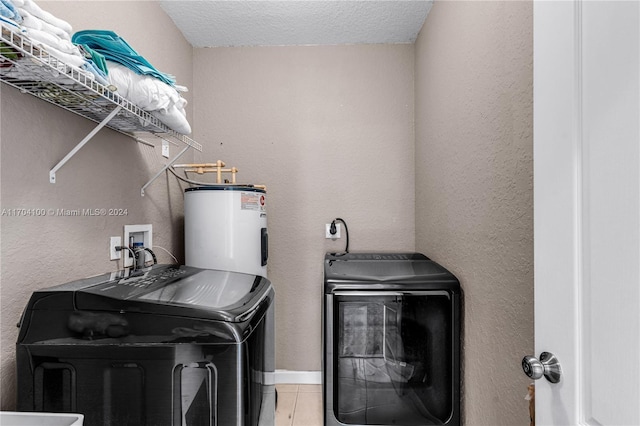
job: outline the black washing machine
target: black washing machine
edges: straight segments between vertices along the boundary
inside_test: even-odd
[[[274,424],[275,389],[265,379],[266,367],[273,364],[272,344],[265,344],[268,337],[274,334],[267,329],[269,313],[275,294],[271,284],[266,278],[247,274],[174,265],[157,265],[132,273],[121,271],[72,282],[33,293],[21,320],[17,347],[18,409],[24,411],[83,413],[86,425],[138,426],[143,425],[185,425],[212,426]]]
[[[419,253],[328,253],[324,260],[323,335],[323,376],[324,424],[328,426],[342,425],[460,425],[460,332],[462,295],[459,281],[446,269]]]

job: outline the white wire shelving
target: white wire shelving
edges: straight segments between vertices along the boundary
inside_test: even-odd
[[[92,74],[71,66],[51,55],[44,49],[33,44],[30,39],[16,28],[0,22],[1,29],[0,42],[0,81],[25,93],[29,94],[97,123],[96,127],[50,170],[49,179],[52,184],[56,182],[56,172],[103,127],[107,127],[133,138],[138,142],[154,146],[146,138],[149,134],[155,138],[178,145],[185,145],[181,152],[167,163],[140,191],[144,196],[144,190],[185,152],[190,148],[202,151],[202,146],[194,140],[169,128],[152,115],[116,93],[114,87],[108,87],[96,82]]]

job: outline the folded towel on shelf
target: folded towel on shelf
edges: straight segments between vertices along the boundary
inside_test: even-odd
[[[73,31],[72,26],[67,22],[59,18],[48,12],[43,10],[32,0],[11,0],[15,6],[28,12],[32,15],[52,25],[61,29],[67,33],[72,35]]]
[[[86,58],[84,52],[77,46],[71,42],[71,25],[65,21],[54,16],[50,13],[43,10],[31,0],[0,0],[1,1],[13,1],[22,18],[21,33],[27,36],[33,45],[48,53],[51,57],[55,58],[89,78],[93,79],[106,86],[110,83],[106,80],[106,72],[92,62],[94,57],[90,55]],[[57,69],[64,72],[64,66],[57,63],[52,65]],[[97,52],[94,52],[96,60],[100,61],[104,66],[104,58],[100,59]]]
[[[78,70],[82,69],[83,65],[87,62],[84,58],[78,55],[71,54],[61,51],[56,48],[51,46],[44,43],[39,43],[36,41],[34,45],[38,46],[48,53],[51,56],[69,65],[74,67]],[[32,34],[28,34],[34,42],[35,41],[32,36]]]
[[[110,84],[107,78],[107,76],[103,71],[96,67],[94,63],[90,60],[86,60],[81,66],[82,69],[90,73],[94,76],[95,80],[109,89]]]
[[[171,129],[181,134],[187,135],[191,133],[191,128],[189,123],[186,118],[184,110],[179,109],[175,104],[168,109],[156,111],[151,111],[150,114]]]
[[[22,4],[18,5],[18,10],[23,18],[22,27],[29,38],[37,44],[59,59],[65,61],[71,59],[66,55],[71,55],[77,57],[70,60],[72,65],[79,67],[83,64],[83,57],[80,51],[71,41],[71,26],[67,22],[57,18],[48,12],[44,11],[31,0],[11,0],[14,1],[22,1]],[[63,52],[65,55],[58,54]]]
[[[191,128],[186,118],[185,107],[188,103],[175,88],[151,76],[138,74],[122,64],[107,60],[107,64],[109,71],[108,79],[117,89],[116,93],[128,100],[143,110],[149,112],[168,127],[182,134],[191,134]]]
[[[0,23],[11,27],[15,31],[21,32],[20,26],[17,22],[10,18],[8,18],[0,14]]]
[[[69,77],[78,73],[100,83],[149,114],[139,119],[144,127],[150,126],[149,121],[160,122],[179,134],[191,134],[191,128],[186,116],[185,109],[187,102],[179,93],[187,88],[175,85],[175,78],[156,69],[124,40],[112,31],[90,30],[78,32],[71,37],[71,25],[43,10],[32,0],[0,0],[0,18],[3,27],[18,33],[34,47],[33,53],[50,66],[35,66],[32,58],[16,54],[6,46],[0,45],[4,58],[0,65],[0,72],[3,76],[36,83],[34,91],[43,94],[38,96],[59,98],[59,91],[52,91],[58,83],[64,92],[66,85],[73,84]],[[15,22],[16,16],[22,20],[21,26]],[[7,2],[14,2],[10,5],[16,12],[6,6]]]
[[[27,12],[22,12],[26,18],[19,26],[7,18],[0,18],[3,26],[14,32],[19,32],[21,36],[42,52],[46,52],[44,58],[52,68],[42,67],[38,69],[28,66],[23,66],[22,60],[29,60],[25,58],[14,61],[14,66],[10,67],[4,60],[2,74],[8,77],[23,80],[65,82],[64,74],[68,72],[70,68],[90,79],[95,79],[104,84],[108,84],[108,80],[98,78],[87,65],[87,61],[77,47],[70,42],[70,33],[63,37],[59,36],[64,30],[58,29]],[[19,12],[24,4],[24,0],[18,8]],[[46,60],[47,53],[53,59]],[[11,23],[13,27],[6,25]]]
[[[67,54],[76,56],[80,59],[84,60],[82,55],[76,46],[69,41],[62,39],[54,34],[41,30],[30,28],[26,28],[26,35],[32,40],[43,44],[47,47],[52,47],[58,51],[63,52]]]
[[[18,8],[18,10],[21,15],[23,19],[22,25],[25,27],[43,31],[47,32],[69,42],[71,41],[71,34],[63,29],[54,25],[35,16],[30,13],[22,8]]]
[[[121,64],[111,61],[107,61],[111,83],[118,87],[118,93],[122,96],[130,100],[142,109],[149,111],[154,110],[165,109],[174,104],[185,102],[174,88],[159,80],[149,76],[141,75],[137,74]]]
[[[22,17],[14,4],[11,0],[0,0],[0,16],[10,19],[17,23],[22,23]]]
[[[111,61],[120,63],[138,74],[147,75],[157,78],[167,84],[172,85],[176,82],[174,77],[168,74],[160,72],[143,57],[136,52],[125,40],[112,31],[102,30],[85,30],[74,33],[72,37],[73,44],[84,44],[102,54],[107,59]]]
[[[89,61],[92,62],[93,66],[101,71],[105,77],[108,73],[108,68],[106,62],[106,60],[103,55],[97,52],[86,45],[76,45],[85,58]]]
[[[35,46],[40,48],[59,60],[65,62],[70,65],[80,69],[86,61],[76,46],[71,43],[70,41],[61,39],[55,35],[42,30],[39,30],[22,26],[23,32]]]

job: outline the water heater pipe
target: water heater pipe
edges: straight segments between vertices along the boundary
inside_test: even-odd
[[[219,160],[215,163],[207,163],[185,164],[180,164],[172,166],[175,168],[184,168],[186,172],[194,172],[198,174],[202,174],[212,172],[216,173],[217,175],[216,183],[220,184],[224,182],[222,182],[222,173],[232,173],[231,183],[236,184],[236,174],[238,171],[238,169],[234,167],[224,169],[225,165],[223,161]]]

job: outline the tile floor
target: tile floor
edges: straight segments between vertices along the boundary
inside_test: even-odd
[[[278,401],[276,413],[276,426],[322,426],[322,386],[318,384],[311,385],[295,384],[276,384],[276,389],[278,393]]]

